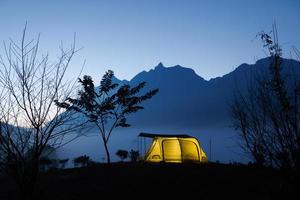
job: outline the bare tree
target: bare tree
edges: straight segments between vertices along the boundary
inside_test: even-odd
[[[48,54],[39,56],[39,37],[28,42],[26,40],[26,26],[25,26],[20,45],[11,39],[7,46],[4,42],[5,55],[0,57],[0,88],[1,88],[0,101],[0,168],[11,176],[16,182],[20,190],[20,197],[23,199],[32,199],[39,171],[40,160],[46,147],[50,146],[55,149],[78,137],[78,134],[70,134],[74,131],[81,127],[81,123],[76,123],[76,117],[74,112],[69,112],[65,113],[64,109],[55,105],[55,101],[62,101],[72,96],[75,82],[68,81],[64,78],[67,70],[74,55],[77,51],[75,47],[75,37],[73,44],[68,48],[60,47],[60,53],[57,57],[57,62],[50,62]]]
[[[299,126],[300,122],[299,107],[299,100],[300,84],[298,76],[292,72],[287,75],[282,73],[282,51],[278,41],[276,26],[274,24],[273,29],[273,36],[263,32],[259,34],[263,42],[264,46],[269,51],[269,73],[265,74],[261,73],[254,74],[248,85],[246,92],[237,91],[234,102],[231,107],[234,127],[238,130],[244,149],[251,154],[255,161],[260,165],[275,166],[281,168],[299,168],[300,154],[300,133]],[[295,50],[297,56],[298,51]]]

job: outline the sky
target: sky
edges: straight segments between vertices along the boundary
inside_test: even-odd
[[[277,25],[279,39],[284,51],[284,56],[290,58],[292,46],[300,47],[300,28],[299,24],[300,14],[300,0],[294,0],[225,0],[105,0],[48,0],[28,0],[24,1],[6,0],[0,0],[0,41],[7,41],[11,38],[16,41],[20,41],[23,28],[27,21],[28,25],[27,40],[37,37],[40,32],[41,36],[40,53],[48,53],[54,57],[58,52],[58,47],[61,41],[66,45],[70,45],[76,32],[76,44],[78,48],[82,48],[73,59],[68,73],[68,77],[77,77],[85,60],[83,74],[91,75],[97,82],[106,70],[113,69],[118,78],[130,80],[138,73],[144,70],[148,71],[160,62],[167,66],[180,65],[194,69],[198,75],[208,80],[215,77],[229,73],[242,63],[253,63],[258,59],[266,56],[260,40],[256,38],[257,33],[263,30],[270,31],[275,21]],[[3,54],[3,48],[0,44],[0,53]]]

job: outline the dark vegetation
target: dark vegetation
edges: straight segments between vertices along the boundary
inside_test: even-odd
[[[75,112],[64,113],[64,109],[56,106],[54,101],[62,101],[73,94],[74,87],[73,83],[65,80],[65,75],[71,60],[77,51],[74,42],[69,48],[65,48],[61,45],[59,49],[59,53],[54,57],[58,60],[49,61],[49,55],[41,55],[39,51],[39,37],[28,41],[26,37],[26,25],[22,37],[21,42],[16,42],[11,39],[8,45],[4,44],[5,55],[0,57],[0,168],[1,172],[7,174],[16,184],[21,198],[30,200],[38,179],[39,171],[47,165],[50,165],[50,160],[45,159],[52,151],[77,138],[80,134],[81,123],[74,123],[76,121]]]
[[[237,130],[241,139],[242,145],[246,152],[250,154],[255,162],[259,165],[279,168],[281,169],[300,170],[300,103],[299,99],[300,95],[300,83],[299,76],[291,71],[286,77],[282,72],[282,50],[278,41],[276,26],[273,26],[272,36],[263,32],[258,35],[263,42],[264,46],[268,50],[270,57],[269,73],[265,74],[258,72],[253,74],[248,84],[247,93],[237,92],[234,103],[231,105],[234,126]],[[299,60],[299,50],[294,49]]]
[[[91,161],[89,157],[90,156],[84,155],[82,156],[80,156],[76,158],[74,158],[73,163],[74,163],[74,167],[79,167],[77,166],[83,167],[87,166],[90,161]]]
[[[116,153],[116,154],[121,160],[122,161],[126,160],[128,157],[128,151],[126,150],[119,149]]]
[[[133,162],[137,162],[139,158],[140,154],[138,150],[135,150],[131,149],[129,153],[130,160]]]
[[[123,163],[100,164],[96,166],[52,171],[41,174],[35,195],[36,199],[53,200],[67,200],[72,199],[74,200],[102,198],[117,198],[121,193],[122,199],[129,198],[155,197],[155,198],[162,197],[174,198],[185,197],[185,198],[192,197],[198,199],[281,199],[290,199],[294,195],[298,194],[297,184],[299,184],[299,179],[295,175],[291,176],[287,173],[265,168],[259,168],[254,165],[247,166],[238,164],[231,164],[227,165],[210,163],[208,164],[157,164],[135,163]],[[14,185],[5,178],[1,178],[0,183],[0,199],[16,199],[16,191]]]
[[[133,162],[137,162],[140,158],[140,154],[138,150],[131,149],[129,152],[127,150],[119,149],[116,153],[116,154],[121,160],[122,161],[126,160],[129,156],[130,161]]]
[[[43,172],[53,169],[64,169],[66,165],[69,160],[70,159],[51,159],[47,157],[41,157],[39,163],[39,171],[45,171]]]

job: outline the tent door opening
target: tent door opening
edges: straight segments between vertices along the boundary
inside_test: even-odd
[[[180,162],[181,160],[181,151],[179,141],[178,139],[164,139],[162,142],[163,156],[163,160],[166,162]]]

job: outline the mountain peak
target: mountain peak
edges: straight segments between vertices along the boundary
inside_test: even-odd
[[[154,68],[160,69],[161,68],[165,68],[165,67],[162,62],[159,62],[157,66]]]

